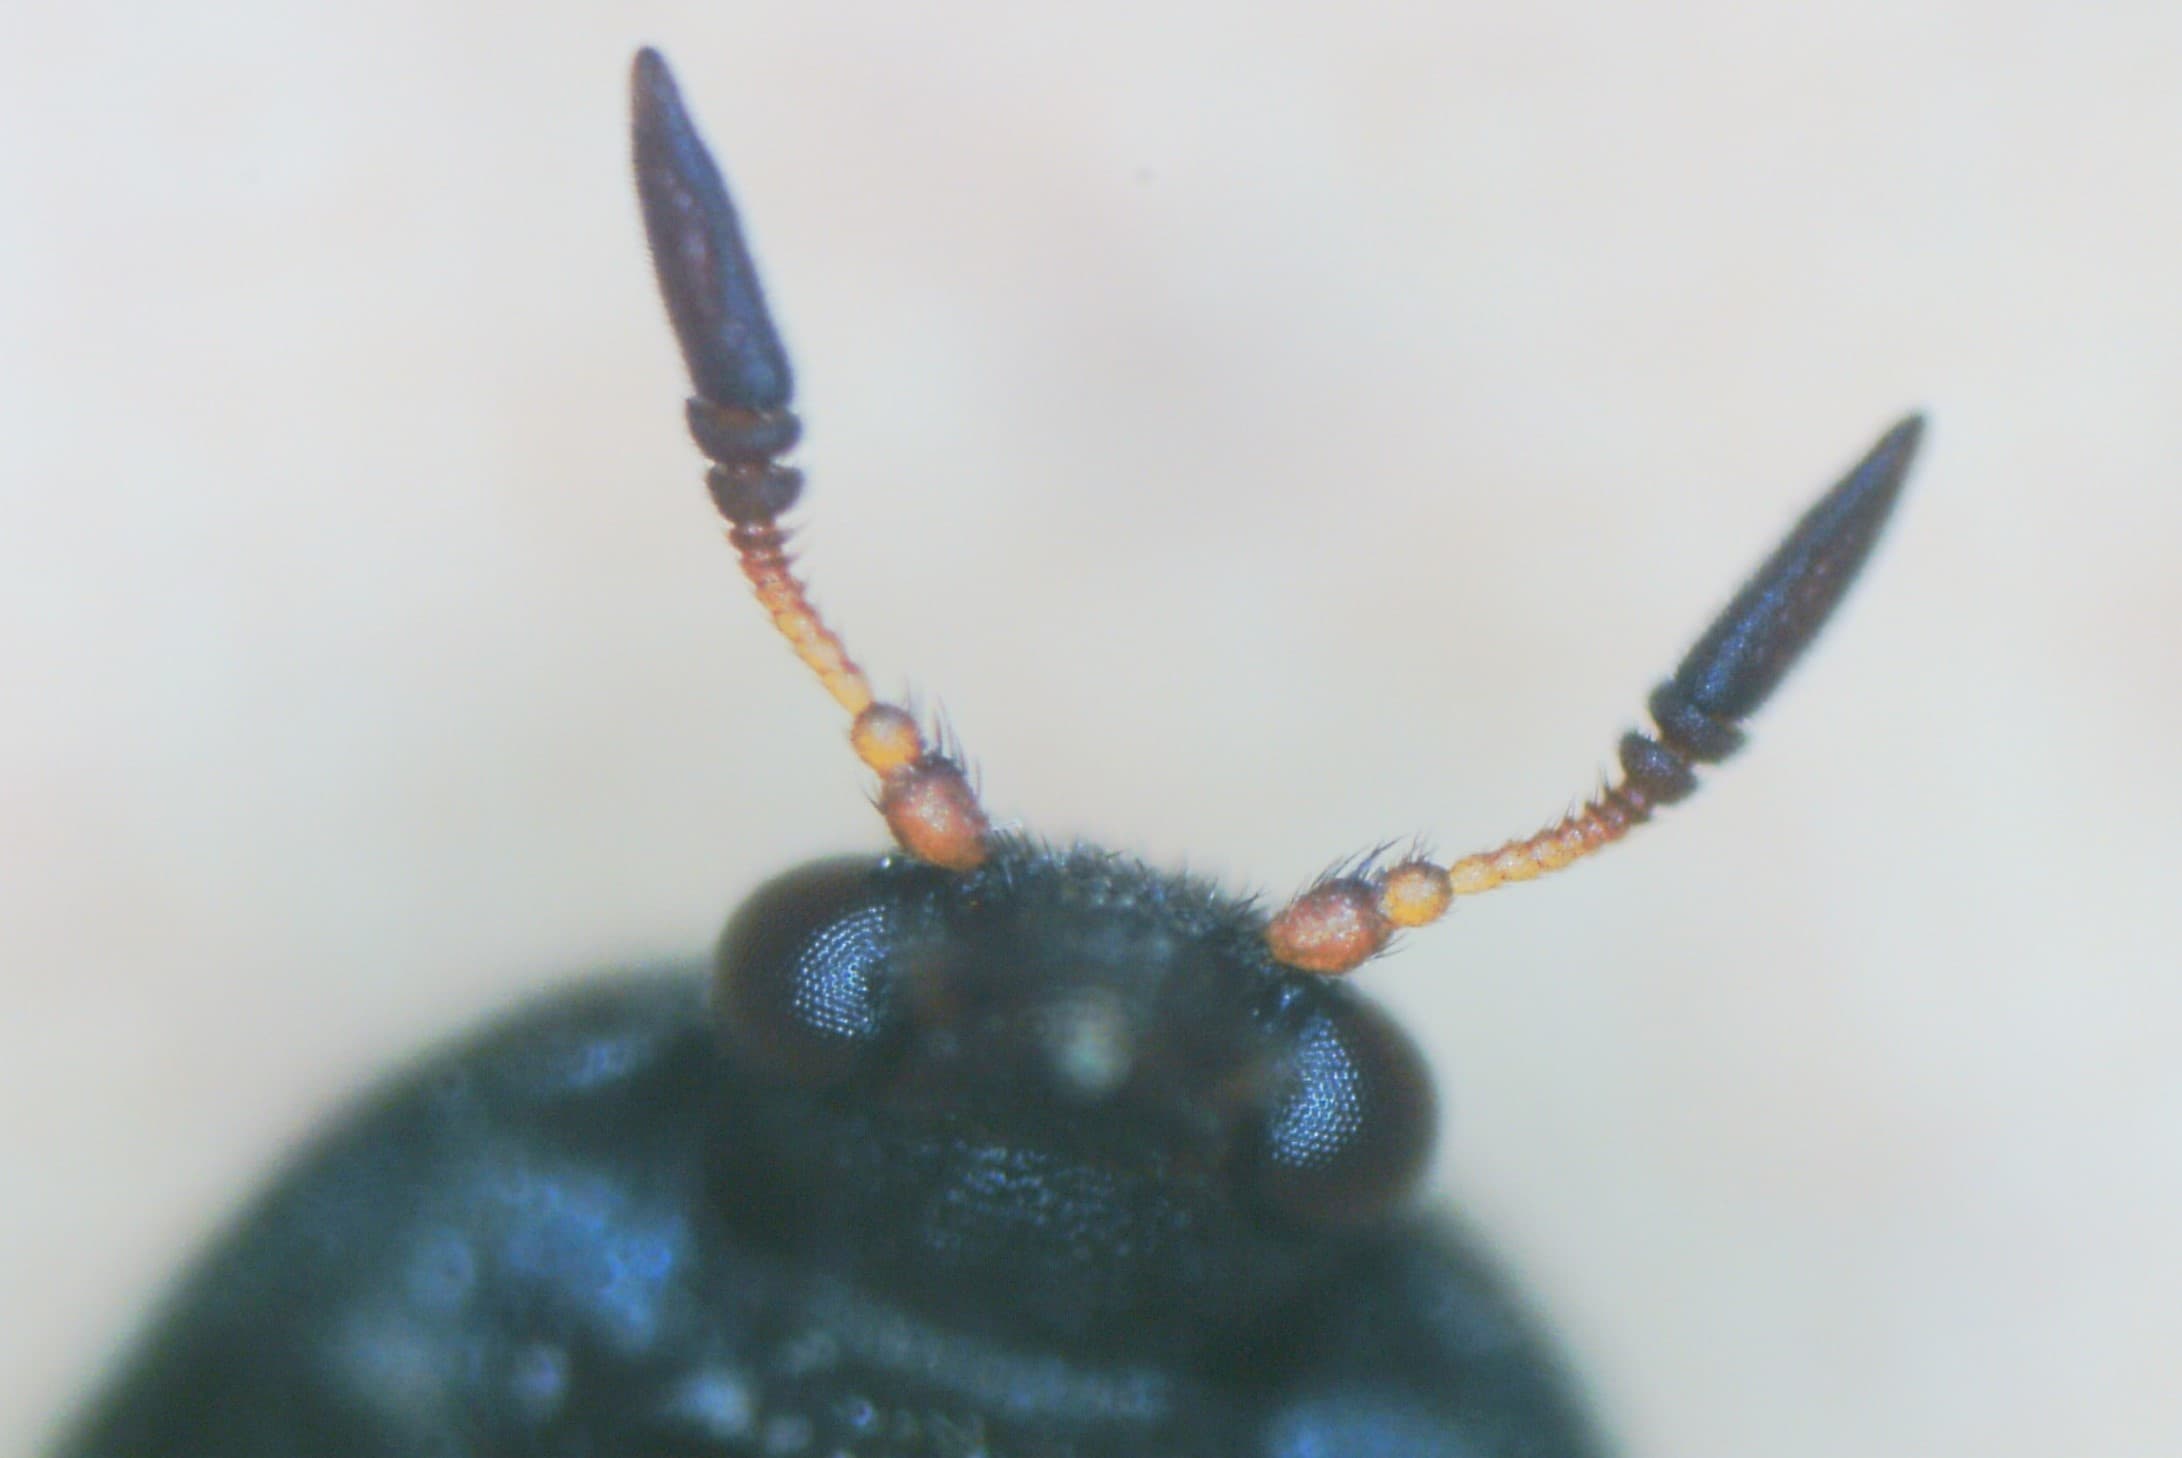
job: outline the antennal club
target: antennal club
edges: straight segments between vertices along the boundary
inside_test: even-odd
[[[1723,761],[1744,743],[1740,723],[1762,705],[1822,628],[1859,573],[1894,506],[1923,434],[1923,417],[1913,415],[1894,426],[1849,473],[1813,506],[1648,700],[1656,734],[1626,733],[1618,748],[1620,775],[1580,808],[1538,834],[1441,865],[1412,858],[1378,875],[1329,878],[1302,894],[1270,922],[1264,935],[1274,959],[1302,970],[1335,975],[1353,970],[1381,950],[1395,931],[1434,922],[1460,897],[1559,870],[1620,839],[1660,808],[1685,799],[1697,786],[1695,766]]]
[[[789,533],[778,520],[800,497],[803,473],[782,461],[801,438],[790,369],[721,174],[697,133],[663,57],[648,47],[636,56],[632,78],[634,169],[649,245],[666,308],[696,392],[686,405],[689,430],[711,465],[706,481],[755,596],[776,627],[830,695],[853,716],[850,740],[859,758],[880,777],[879,807],[900,846],[921,860],[957,871],[978,866],[988,856],[989,825],[961,765],[930,747],[906,709],[875,700],[867,678],[812,603],[787,551]]]

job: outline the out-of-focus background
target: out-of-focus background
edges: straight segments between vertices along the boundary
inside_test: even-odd
[[[1894,535],[1828,640],[1697,801],[1592,867],[1474,904],[1364,975],[1430,1045],[1448,1101],[1443,1186],[1507,1251],[1635,1456],[2162,1455],[2182,1450],[2182,894],[2175,889],[2182,794],[2182,11],[2171,5],[1288,5],[50,5],[15,12],[0,73],[0,1449],[29,1443],[271,1158],[387,1063],[534,989],[615,959],[696,951],[757,879],[802,857],[881,841],[835,712],[757,619],[712,528],[625,176],[624,67],[639,41],[666,47],[730,170],[799,366],[810,429],[806,559],[823,601],[880,680],[944,704],[1000,813],[1279,893],[1343,853],[1419,830],[1456,852],[1532,828],[1587,788],[1650,686],[1779,530],[1900,411],[1929,406],[1934,433]]]

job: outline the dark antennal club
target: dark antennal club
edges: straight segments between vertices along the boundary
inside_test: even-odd
[[[1696,766],[1720,762],[1742,746],[1740,722],[1760,708],[1823,627],[1862,568],[1894,507],[1923,433],[1923,417],[1913,415],[1894,426],[1849,473],[1813,506],[1648,700],[1656,734],[1628,733],[1618,747],[1621,775],[1582,807],[1539,834],[1441,866],[1414,858],[1376,876],[1326,879],[1296,899],[1268,925],[1267,940],[1275,959],[1310,972],[1341,973],[1354,969],[1382,949],[1394,931],[1436,921],[1459,895],[1475,894],[1558,870],[1617,840],[1660,808],[1685,799],[1696,788]]]
[[[929,746],[907,710],[875,700],[867,678],[811,602],[787,552],[788,533],[778,520],[801,495],[802,473],[781,460],[800,439],[800,422],[790,407],[794,380],[722,176],[694,127],[663,57],[648,47],[637,55],[632,74],[632,130],[635,176],[650,249],[670,320],[696,391],[686,407],[690,432],[711,463],[707,483],[756,598],[799,657],[853,719],[850,743],[880,779],[879,806],[900,845],[923,861],[954,869],[974,868],[988,856],[988,822],[960,765]]]

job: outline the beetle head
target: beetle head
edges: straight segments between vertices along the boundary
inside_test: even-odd
[[[1207,886],[1084,849],[1062,853],[1004,839],[977,870],[953,873],[902,858],[816,862],[766,885],[735,915],[720,945],[715,1002],[749,1108],[728,1110],[739,1202],[755,1187],[777,1191],[761,1234],[863,1283],[910,1289],[941,1308],[998,1284],[1012,1294],[1006,1320],[1031,1322],[1095,1345],[1101,1330],[1213,1331],[1284,1295],[1401,1208],[1432,1146],[1433,1102],[1422,1058],[1391,1020],[1353,989],[1280,966],[1264,950],[1262,918]]]

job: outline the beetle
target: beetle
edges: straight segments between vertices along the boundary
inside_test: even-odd
[[[800,496],[793,376],[727,190],[657,52],[634,61],[632,142],[639,200],[667,314],[695,389],[685,411],[711,495],[761,607],[843,710],[896,850],[804,865],[759,888],[731,917],[710,965],[598,981],[552,995],[397,1078],[304,1153],[197,1267],[59,1447],[63,1455],[699,1454],[1348,1458],[1453,1454],[1583,1458],[1609,1449],[1551,1343],[1476,1242],[1413,1198],[1435,1134],[1431,1078],[1405,1032],[1343,978],[1458,899],[1570,866],[1690,794],[1812,641],[1859,573],[1896,503],[1923,433],[1915,415],[1895,426],[1807,511],[1648,701],[1653,728],[1621,738],[1616,777],[1546,831],[1442,864],[1420,853],[1349,862],[1271,913],[1200,880],[994,828],[958,755],[901,706],[880,700],[795,573],[782,520]]]

